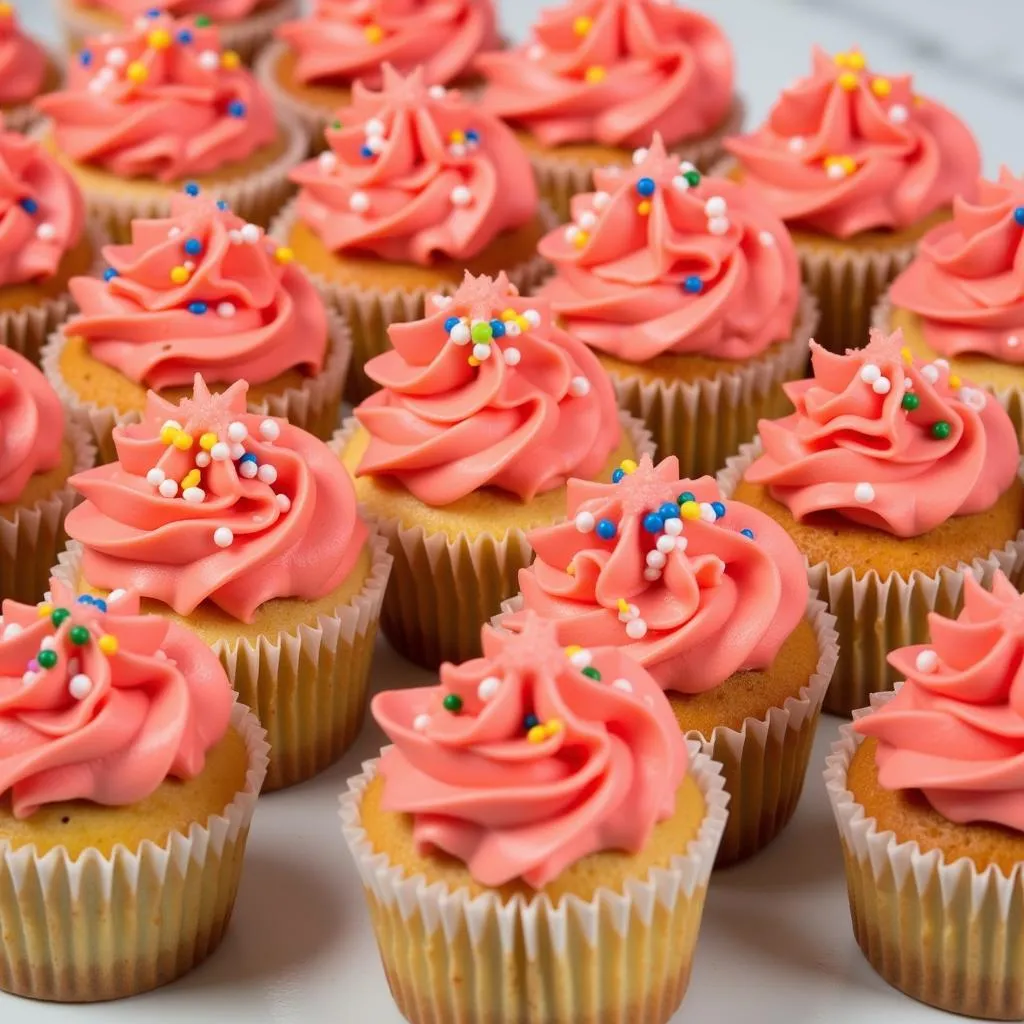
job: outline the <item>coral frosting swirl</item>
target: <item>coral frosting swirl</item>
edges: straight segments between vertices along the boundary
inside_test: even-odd
[[[546,146],[579,142],[618,146],[646,145],[656,130],[670,143],[713,132],[725,119],[732,102],[734,71],[732,49],[721,29],[710,19],[662,0],[577,0],[543,12],[533,31],[533,42],[508,51],[480,55],[475,64],[489,83],[482,100],[486,108],[526,129]]]
[[[520,878],[538,890],[586,855],[609,850],[636,852],[643,848],[657,823],[674,814],[676,794],[688,768],[687,748],[668,704],[649,674],[615,650],[567,652],[557,644],[552,625],[533,617],[524,624],[523,636],[505,635],[483,628],[483,658],[441,668],[441,686],[385,692],[375,697],[371,711],[394,745],[385,750],[380,761],[384,810],[412,815],[414,840],[423,851],[440,850],[463,861],[475,881],[492,888]]]
[[[499,44],[493,0],[317,0],[311,15],[282,25],[275,32],[296,53],[295,76],[302,83],[345,84],[355,79],[376,88],[381,82],[381,63],[387,63],[406,73],[421,65],[427,82],[449,84],[468,71],[475,56],[482,51],[497,48]]]
[[[891,664],[906,680],[897,695],[888,703],[856,721],[854,728],[863,735],[877,737],[876,761],[881,785],[890,790],[919,789],[935,810],[956,823],[989,822],[1024,832],[1024,599],[1001,572],[995,575],[991,594],[972,575],[965,576],[964,609],[955,621],[933,613],[929,617],[932,644],[901,648],[888,656]]]
[[[43,88],[47,70],[47,53],[41,46],[21,31],[10,4],[6,3],[0,14],[0,104],[9,105],[24,103],[33,99]]]
[[[795,249],[782,222],[754,192],[724,180],[702,178],[691,166],[667,155],[660,136],[656,135],[649,150],[638,150],[630,173],[611,168],[595,172],[596,192],[576,195],[572,201],[573,223],[544,237],[538,251],[555,265],[557,275],[542,289],[565,328],[592,348],[634,362],[644,362],[662,354],[700,354],[729,360],[753,357],[791,334],[799,297],[799,269]]]
[[[71,177],[34,139],[4,130],[0,118],[0,286],[49,278],[56,272],[64,255],[80,241],[85,227],[85,205],[81,194]]]
[[[296,265],[277,258],[277,247],[257,228],[202,196],[181,196],[174,199],[170,218],[134,221],[131,244],[106,247],[104,255],[110,265],[103,278],[79,277],[71,280],[69,288],[81,311],[64,328],[65,335],[84,337],[92,356],[137,382],[157,390],[190,384],[198,371],[210,382],[232,383],[242,377],[253,383],[264,383],[294,367],[313,375],[322,368],[327,345],[327,316],[313,284]]]
[[[413,495],[429,505],[444,506],[484,487],[497,487],[525,500],[560,486],[571,476],[592,477],[600,471],[620,441],[621,428],[611,382],[589,349],[552,324],[548,307],[543,301],[520,299],[504,276],[472,278],[469,274],[452,299],[435,298],[435,312],[420,322],[392,324],[389,331],[393,349],[367,362],[367,374],[384,389],[365,400],[354,413],[371,438],[358,474],[396,477]]]
[[[202,15],[212,18],[219,22],[237,21],[250,15],[263,6],[267,6],[267,0],[161,0],[159,7],[178,18]],[[120,15],[126,20],[133,19],[146,13],[154,7],[152,0],[87,0],[87,5]]]
[[[924,338],[931,349],[947,357],[978,354],[1013,363],[1024,363],[1024,244],[1021,230],[1024,223],[1024,181],[1003,167],[996,182],[980,181],[975,202],[958,197],[953,203],[953,220],[931,230],[920,243],[916,258],[892,285],[890,296],[894,306],[919,314]]]
[[[696,694],[716,687],[737,671],[767,667],[805,613],[807,597],[806,569],[802,556],[784,530],[761,512],[737,502],[724,503],[714,479],[679,480],[678,459],[670,456],[655,467],[646,455],[637,467],[626,465],[612,485],[573,480],[568,487],[568,522],[532,531],[527,538],[537,554],[535,563],[519,575],[524,610],[502,617],[503,627],[520,630],[532,612],[554,621],[561,641],[592,647],[617,646],[646,667],[666,690]]]
[[[4,600],[0,655],[0,794],[9,793],[16,818],[27,818],[43,804],[77,800],[121,807],[148,798],[167,778],[189,779],[203,771],[206,752],[226,735],[234,700],[230,684],[216,655],[191,632],[158,616],[139,614],[139,595],[119,589],[106,600],[78,597],[58,580],[53,580],[51,603],[35,607]]]
[[[318,235],[328,250],[372,253],[387,260],[427,264],[439,257],[463,260],[481,253],[502,231],[520,227],[536,217],[538,198],[529,160],[509,129],[494,117],[463,101],[457,93],[426,85],[421,68],[406,78],[385,64],[382,91],[374,92],[357,83],[353,89],[351,106],[338,112],[341,126],[326,130],[329,151],[295,169],[291,178],[300,185],[298,216]]]
[[[933,100],[914,95],[909,75],[888,77],[872,74],[858,50],[832,56],[815,48],[812,73],[785,90],[762,127],[752,133],[727,140],[726,147],[741,161],[745,179],[759,188],[784,220],[844,239],[868,230],[906,228],[949,204],[956,195],[973,193],[980,168],[979,149],[970,131],[953,113]]]
[[[239,162],[275,140],[277,129],[272,105],[236,53],[220,48],[218,30],[157,15],[124,35],[90,39],[85,50],[69,64],[68,89],[41,97],[36,104],[52,120],[55,139],[60,150],[77,163],[94,164],[122,177],[146,177],[166,181],[212,172],[230,163]]]
[[[1018,470],[1018,448],[1015,429],[1005,410],[984,392],[961,381],[942,360],[931,363],[912,360],[898,330],[888,337],[874,330],[868,347],[837,356],[812,343],[813,378],[784,386],[797,411],[788,417],[758,424],[764,452],[747,470],[746,480],[763,485],[801,521],[816,513],[835,513],[851,521],[906,538],[926,533],[955,516],[987,511],[1011,485]]]
[[[239,620],[250,622],[261,604],[275,598],[321,599],[342,583],[356,563],[368,534],[358,515],[352,484],[334,452],[320,441],[282,420],[246,414],[246,384],[239,381],[221,395],[211,395],[197,374],[194,397],[173,406],[151,392],[143,422],[114,429],[118,462],[77,474],[71,481],[86,499],[67,516],[67,534],[83,545],[82,575],[91,586],[101,588],[130,587],[185,616],[207,600]]]

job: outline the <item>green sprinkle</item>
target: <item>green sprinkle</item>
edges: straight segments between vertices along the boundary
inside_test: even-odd
[[[588,666],[582,669],[582,673],[596,682],[600,682],[602,677],[599,670],[592,666]]]
[[[61,607],[57,607],[51,614],[50,618],[54,627],[59,629],[62,624],[71,614],[69,609]]]
[[[931,434],[934,439],[941,440],[947,439],[951,433],[951,426],[949,422],[940,420],[935,422],[931,428]]]
[[[197,27],[204,28],[211,25],[211,18],[207,15],[198,15],[195,20],[195,24]]]
[[[50,649],[44,649],[37,654],[36,659],[41,667],[47,669],[51,669],[57,664],[58,658],[57,651]]]
[[[677,503],[681,505],[695,501],[695,496],[692,492],[686,491],[677,496]]]
[[[70,630],[69,637],[72,643],[77,646],[82,646],[88,643],[90,638],[90,634],[88,628],[84,626],[75,626]]]
[[[447,694],[443,700],[443,705],[444,709],[454,714],[458,714],[463,709],[463,699],[456,694]]]
[[[487,343],[491,341],[493,336],[493,331],[489,323],[485,322],[481,322],[474,325],[471,330],[471,336],[473,341],[479,343]]]
[[[910,391],[904,394],[902,401],[902,408],[908,411],[912,411],[917,410],[920,404],[920,400],[918,396]]]
[[[701,176],[699,172],[695,170],[685,172],[684,177],[690,186],[693,187],[698,186],[701,180]]]

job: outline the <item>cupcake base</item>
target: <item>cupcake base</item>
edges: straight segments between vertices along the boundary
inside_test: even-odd
[[[64,83],[63,55],[48,50],[47,61],[42,86],[36,96],[20,104],[0,105],[5,131],[27,133],[41,118],[34,106],[34,100],[40,96],[60,89]]]

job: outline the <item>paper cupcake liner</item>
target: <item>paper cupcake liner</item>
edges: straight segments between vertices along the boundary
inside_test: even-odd
[[[424,318],[427,298],[430,293],[451,294],[458,284],[439,281],[437,287],[381,291],[333,282],[320,275],[310,272],[327,303],[338,311],[350,326],[353,344],[353,357],[346,388],[346,399],[355,405],[377,390],[379,386],[367,377],[364,368],[368,360],[391,348],[386,329],[392,323],[415,321]],[[504,268],[510,281],[522,295],[527,295],[546,278],[550,266],[539,254],[521,264]],[[298,216],[297,201],[293,198],[282,210],[271,226],[270,233],[281,245],[286,245]],[[547,230],[557,225],[554,214],[543,205],[539,212]]]
[[[316,376],[306,378],[300,387],[289,388],[278,394],[268,396],[262,401],[248,403],[249,412],[281,417],[325,441],[330,440],[338,424],[342,394],[352,352],[351,338],[347,326],[337,313],[328,308],[329,349],[323,368]],[[61,372],[60,359],[68,340],[60,327],[52,333],[42,352],[41,363],[45,376],[75,420],[87,431],[97,446],[99,465],[115,462],[117,458],[113,435],[114,426],[140,422],[142,413],[135,411],[122,413],[112,406],[101,406],[81,399]]]
[[[263,790],[267,792],[282,789],[315,776],[340,758],[359,734],[367,702],[369,676],[380,611],[392,561],[385,541],[372,527],[369,542],[372,558],[370,570],[358,594],[328,615],[320,614],[315,625],[302,624],[293,632],[263,635],[254,641],[241,637],[219,639],[212,644],[242,702],[251,707],[265,729],[272,753]],[[82,547],[71,540],[52,573],[76,589],[80,587]]]
[[[5,130],[26,134],[40,121],[42,115],[34,108],[34,99],[26,103],[3,110],[2,115]],[[51,48],[46,48],[48,63],[44,94],[64,88],[66,76],[65,71],[66,55]]]
[[[674,455],[679,458],[682,477],[693,478],[716,473],[731,455],[756,435],[759,420],[779,418],[792,408],[782,388],[783,382],[800,379],[805,375],[811,337],[818,325],[816,300],[804,290],[791,339],[780,346],[776,353],[760,360],[736,364],[735,369],[719,373],[716,377],[697,381],[644,381],[639,378],[626,379],[611,375],[620,406],[644,421],[652,434],[660,457]]]
[[[33,845],[11,848],[5,840],[0,845],[0,989],[20,996],[58,1002],[88,1002],[129,997],[175,980],[210,955],[218,947],[230,919],[241,873],[248,831],[266,769],[268,748],[263,730],[248,708],[236,703],[230,722],[243,738],[249,755],[245,786],[221,814],[191,825],[187,833],[174,832],[161,847],[146,839],[135,852],[119,844],[108,857],[93,847],[73,860],[64,846],[39,855]]]
[[[341,798],[342,831],[359,870],[386,977],[399,1010],[411,1024],[463,1021],[479,1024],[606,1024],[610,1021],[665,1024],[681,1002],[688,983],[709,877],[728,814],[719,766],[690,741],[690,770],[705,800],[708,812],[696,837],[669,865],[627,882],[622,892],[599,887],[589,902],[570,894],[554,905],[546,895],[516,896],[504,902],[495,892],[472,898],[466,888],[451,890],[441,882],[428,887],[422,876],[407,878],[404,869],[374,851],[361,824],[361,802],[379,762],[367,761]]]
[[[276,39],[261,50],[254,64],[254,71],[263,89],[271,98],[276,110],[303,126],[309,141],[309,151],[315,155],[324,150],[326,145],[324,133],[331,115],[323,106],[306,101],[283,86],[276,73],[279,62],[288,51],[287,44]]]
[[[955,1014],[993,1020],[1023,1020],[1024,1016],[1024,869],[1019,864],[1009,877],[993,865],[981,872],[966,856],[949,864],[938,849],[923,854],[916,842],[899,842],[892,831],[881,832],[847,787],[848,770],[862,738],[847,723],[832,748],[825,773],[826,788],[837,821],[843,850],[854,936],[869,963],[886,982],[915,999]],[[872,694],[870,707],[854,712],[857,719],[885,705],[895,694]]]
[[[933,611],[952,618],[961,610],[964,575],[971,574],[988,588],[996,571],[1003,571],[1019,590],[1024,582],[1024,529],[1015,538],[983,558],[940,569],[934,576],[916,571],[907,578],[895,573],[884,579],[872,570],[859,579],[850,566],[832,571],[826,562],[808,566],[808,577],[812,593],[826,603],[834,616],[842,654],[822,706],[826,712],[848,716],[855,709],[866,705],[870,694],[891,689],[898,675],[886,660],[889,651],[929,641],[928,615]],[[742,447],[738,456],[731,458],[717,478],[724,495],[731,495],[750,464],[761,454],[760,440]]]
[[[501,602],[518,592],[518,571],[531,563],[533,555],[525,529],[510,529],[501,537],[485,532],[472,539],[463,534],[451,541],[444,532],[427,533],[423,526],[405,527],[399,520],[378,517],[364,507],[360,508],[364,518],[375,523],[388,542],[394,564],[383,607],[382,630],[395,649],[406,658],[431,670],[446,661],[459,663],[481,655],[480,627],[500,611]],[[639,421],[620,411],[620,421],[632,438],[638,456],[655,453],[650,436]],[[354,418],[347,418],[335,441],[339,451],[344,449],[358,424]]]

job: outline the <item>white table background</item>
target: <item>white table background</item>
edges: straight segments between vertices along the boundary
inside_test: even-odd
[[[0,997],[1,1024],[217,1024],[242,1018],[249,1024],[401,1024],[380,967],[359,884],[338,828],[337,796],[363,759],[375,755],[383,737],[371,723],[345,761],[310,783],[262,799],[249,844],[245,873],[232,926],[220,950],[205,964],[180,981],[157,992],[117,1003],[71,1008]],[[820,772],[838,722],[826,719],[820,729],[805,796],[794,820],[780,839],[752,862],[714,876],[689,993],[673,1024],[686,1020],[726,1024],[755,1020],[760,1024],[938,1024],[953,1017],[917,1004],[888,988],[865,963],[851,933],[840,851]],[[1024,170],[1024,135],[1019,103],[1024,90],[1024,62],[1018,57],[1024,33],[1024,4],[1008,0],[778,0],[690,0],[719,20],[736,45],[740,87],[749,105],[751,123],[763,117],[777,89],[809,67],[809,49],[815,42],[832,51],[860,44],[877,72],[914,74],[921,91],[948,104],[972,126],[980,142],[987,174],[1007,163],[1017,174]],[[381,642],[373,672],[377,689],[429,682],[427,673],[413,669]],[[59,38],[47,0],[15,0],[23,23],[54,42]],[[536,0],[504,0],[503,20],[510,37],[522,38],[541,4]]]

